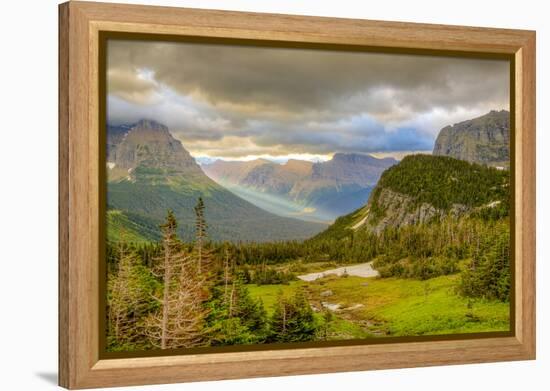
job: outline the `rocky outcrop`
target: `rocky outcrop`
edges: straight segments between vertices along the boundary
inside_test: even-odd
[[[202,171],[188,151],[184,149],[180,141],[173,137],[166,126],[151,120],[141,120],[129,128],[118,141],[115,148],[110,155],[111,178],[116,178],[117,173],[132,176],[136,173],[135,169],[139,167],[150,174],[156,172],[162,174],[163,178],[169,175],[200,175]]]
[[[420,224],[425,223],[448,216],[458,218],[470,212],[472,208],[459,204],[453,204],[449,211],[436,208],[432,205],[428,203],[423,203],[416,205],[413,198],[409,196],[395,192],[387,188],[383,188],[377,197],[372,197],[368,204],[367,213],[375,202],[378,210],[381,210],[382,217],[367,216],[362,225],[366,226],[375,233],[380,233],[387,227],[392,227],[397,228],[402,226]],[[353,227],[356,229],[360,227]]]
[[[508,111],[504,110],[500,111],[492,111],[487,114],[477,118],[461,122],[454,125],[445,127],[440,132],[436,140],[433,151],[434,155],[448,156],[470,162],[492,166],[509,167],[510,151],[510,116]]]
[[[107,144],[106,153],[107,161],[113,164],[116,158],[116,154],[117,148],[120,143],[124,137],[135,124],[121,124],[117,125],[109,124],[107,126],[107,135],[106,140]]]

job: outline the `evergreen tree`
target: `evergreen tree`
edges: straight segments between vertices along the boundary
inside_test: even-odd
[[[204,215],[205,206],[202,197],[199,197],[197,204],[194,208],[196,218],[195,222],[196,234],[196,245],[198,268],[198,274],[202,273],[206,263],[210,260],[210,254],[206,250],[204,246],[207,238],[207,226],[206,221]]]
[[[212,297],[208,304],[211,311],[208,318],[209,328],[211,332],[211,343],[214,345],[224,345],[241,344],[260,343],[265,341],[268,329],[267,315],[262,302],[260,299],[255,300],[250,297],[248,290],[240,274],[235,275],[231,272],[227,272],[220,284],[212,288]]]
[[[205,324],[207,313],[204,303],[208,298],[205,277],[198,272],[197,263],[193,256],[182,248],[176,235],[177,223],[173,213],[169,210],[165,223],[161,227],[163,238],[163,250],[162,259],[158,268],[163,280],[163,297],[158,299],[161,309],[148,317],[145,322],[145,332],[152,344],[163,349],[200,346],[207,344]]]
[[[156,302],[152,300],[152,296],[158,288],[158,284],[147,268],[141,265],[135,253],[128,251],[121,245],[117,271],[109,276],[107,287],[108,344],[111,350],[131,350],[148,347],[141,337],[140,332],[141,320],[147,313],[156,308]]]
[[[490,231],[485,232],[485,236],[481,239],[479,245],[476,245],[476,250],[468,267],[461,275],[459,290],[464,295],[470,297],[482,297],[488,299],[496,299],[507,302],[510,298],[510,286],[511,282],[510,267],[510,252],[509,231],[507,227],[497,226]]]
[[[317,325],[311,308],[303,290],[298,290],[295,294],[293,298],[287,298],[280,291],[277,301],[274,313],[271,319],[271,332],[270,341],[275,342],[300,342],[314,340],[317,329]]]

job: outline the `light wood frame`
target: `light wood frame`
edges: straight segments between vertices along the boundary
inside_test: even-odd
[[[59,5],[59,296],[59,384],[70,389],[99,387],[302,374],[531,359],[535,357],[535,32],[531,31],[282,15],[82,2],[70,2]],[[511,116],[515,130],[515,198],[513,244],[515,260],[515,331],[510,337],[311,348],[101,360],[98,352],[99,280],[98,266],[100,230],[97,212],[99,205],[99,160],[98,39],[100,31],[114,31],[311,43],[462,52],[509,54],[514,61],[514,104]]]

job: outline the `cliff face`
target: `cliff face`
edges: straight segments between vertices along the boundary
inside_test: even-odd
[[[449,210],[434,207],[431,203],[424,202],[416,204],[414,198],[410,196],[395,192],[387,188],[382,188],[376,200],[371,200],[367,206],[365,218],[362,224],[356,224],[353,228],[357,229],[363,225],[372,231],[378,234],[388,227],[399,227],[408,225],[421,224],[427,223],[436,219],[440,219],[446,216],[450,216],[457,218],[470,212],[472,208],[465,205],[456,203],[451,206]],[[375,207],[384,211],[383,215],[379,218],[368,218],[368,213],[374,202],[378,203]]]
[[[167,127],[152,120],[141,120],[130,128],[120,139],[116,147],[116,151],[109,156],[116,167],[127,169],[133,169],[139,166],[143,166],[151,168],[168,169],[175,170],[181,173],[191,173],[196,174],[201,172],[200,168],[188,151],[184,149],[180,141],[174,138],[170,133]]]
[[[482,164],[492,166],[509,167],[510,151],[510,116],[508,111],[503,110],[501,111],[492,111],[487,114],[477,118],[461,122],[454,125],[445,127],[440,132],[434,146],[433,155],[448,156],[474,163]]]

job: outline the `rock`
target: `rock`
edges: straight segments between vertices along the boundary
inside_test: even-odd
[[[399,227],[409,225],[422,224],[433,220],[434,218],[439,219],[449,215],[455,218],[459,218],[468,213],[473,209],[463,204],[453,204],[451,208],[447,211],[439,209],[428,203],[423,203],[418,206],[414,207],[414,199],[409,196],[395,192],[387,188],[383,188],[378,199],[378,208],[385,210],[385,216],[374,225],[369,226],[373,232],[379,234],[387,227]]]
[[[333,295],[333,292],[331,290],[327,290],[320,293],[321,298],[322,297],[329,297]]]
[[[151,120],[141,120],[128,129],[116,146],[116,151],[111,153],[111,157],[116,166],[125,169],[133,169],[139,166],[145,167],[152,172],[156,172],[160,169],[187,175],[201,175],[202,171],[188,151],[184,149],[180,141],[173,137],[166,126]]]
[[[411,207],[415,204],[412,197],[399,193],[393,191],[387,188],[383,188],[378,199],[378,208],[385,210],[385,216],[371,228],[376,233],[381,233],[387,226],[396,227],[424,223],[436,217],[441,217],[446,213],[436,208],[430,204],[424,203],[416,207]]]
[[[336,311],[340,310],[341,306],[340,304],[336,304],[325,302],[321,302],[321,305],[325,308],[331,311]]]
[[[509,143],[510,145],[510,116],[508,111],[503,110],[501,111],[492,111],[487,114],[477,118],[461,122],[441,129],[434,146],[433,155],[439,155],[448,156],[474,163],[483,164],[493,166],[508,167],[510,158]]]

